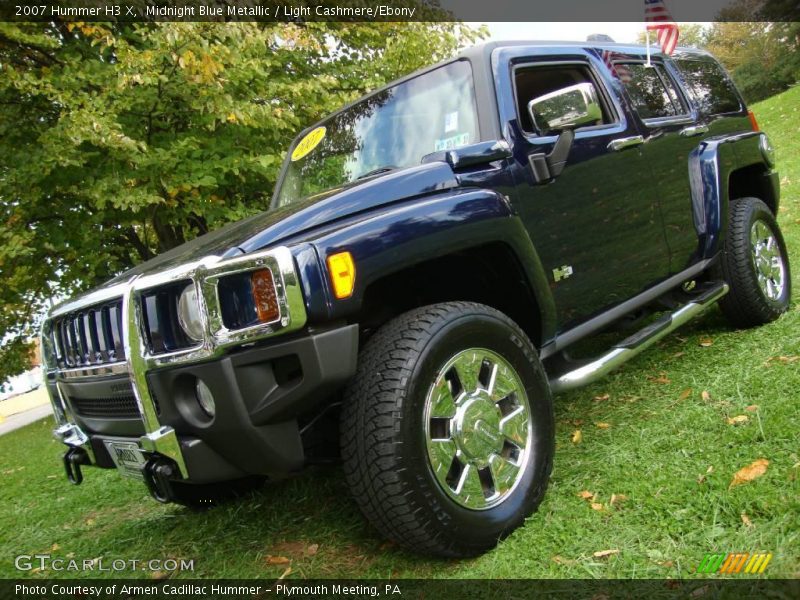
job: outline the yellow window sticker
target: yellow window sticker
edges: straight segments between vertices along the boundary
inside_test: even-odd
[[[316,148],[326,135],[326,127],[322,126],[316,128],[307,134],[297,145],[294,149],[291,155],[291,161],[296,161],[303,158]]]

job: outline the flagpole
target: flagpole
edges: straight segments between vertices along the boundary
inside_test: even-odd
[[[651,67],[650,41],[649,32],[650,32],[649,28],[646,28],[646,38],[647,54],[647,58],[646,67]]]

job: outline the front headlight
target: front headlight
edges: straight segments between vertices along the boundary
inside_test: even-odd
[[[202,341],[204,331],[203,324],[200,313],[200,307],[196,287],[193,282],[183,290],[178,301],[178,319],[180,327],[189,338],[196,342]]]

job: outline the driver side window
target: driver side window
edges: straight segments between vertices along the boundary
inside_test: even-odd
[[[526,66],[515,70],[514,75],[517,110],[521,127],[524,132],[536,135],[542,135],[547,132],[538,130],[532,120],[528,110],[528,105],[531,100],[580,84],[589,84],[594,87],[598,97],[601,110],[600,116],[593,122],[584,126],[595,126],[615,123],[612,111],[610,111],[598,85],[587,66],[571,64],[560,65]]]

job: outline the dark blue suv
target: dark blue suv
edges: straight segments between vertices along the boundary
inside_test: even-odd
[[[340,458],[356,502],[382,534],[416,551],[445,556],[475,555],[491,547],[534,511],[546,490],[554,452],[552,394],[596,380],[716,302],[736,327],[760,325],[780,317],[790,302],[788,257],[778,224],[779,183],[770,142],[717,62],[704,52],[684,49],[648,60],[644,48],[613,43],[490,43],[390,84],[302,131],[286,156],[270,210],[180,246],[51,311],[42,332],[47,384],[57,417],[56,436],[68,446],[63,462],[70,482],[81,483],[83,464],[113,469],[144,481],[156,499],[194,505],[211,503],[264,479],[280,479],[313,462]],[[590,359],[574,359],[575,343],[626,324],[628,330]]]

